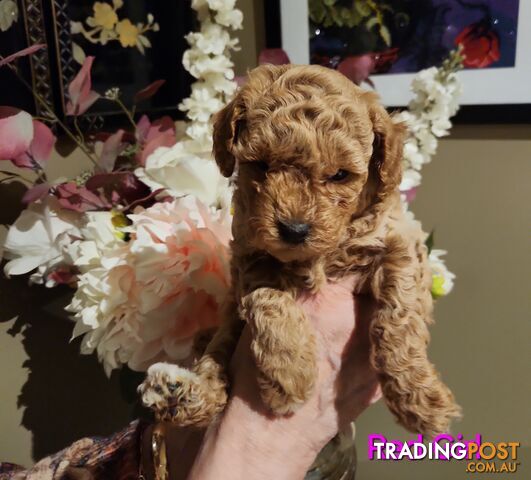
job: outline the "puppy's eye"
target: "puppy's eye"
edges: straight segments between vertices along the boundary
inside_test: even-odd
[[[342,169],[339,169],[335,174],[329,177],[328,176],[328,181],[333,182],[340,182],[346,179],[350,174],[351,173],[346,170]]]
[[[263,172],[267,172],[269,170],[269,166],[267,162],[263,161],[254,161],[256,162],[252,162],[252,165],[259,170]]]

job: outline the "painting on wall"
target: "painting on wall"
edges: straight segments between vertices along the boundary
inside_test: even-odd
[[[283,47],[293,63],[314,63],[337,69],[347,75],[365,68],[384,103],[390,107],[405,107],[412,97],[409,86],[415,73],[431,66],[439,65],[451,50],[461,45],[465,55],[464,70],[459,73],[464,89],[461,111],[457,120],[477,122],[531,122],[531,56],[525,53],[531,42],[531,2],[523,0],[272,0],[267,3],[268,11],[278,9],[278,27],[270,21],[265,30],[280,30],[280,43],[268,47]],[[277,18],[269,11],[269,18]],[[297,21],[297,29],[290,28]]]
[[[310,62],[341,69],[343,63],[354,57],[370,54],[374,57],[373,74],[413,73],[438,64],[458,45],[462,45],[465,56],[465,68],[493,68],[514,67],[516,56],[516,44],[518,29],[519,0],[395,0],[353,2],[349,0],[339,0],[335,1],[309,0],[310,36]]]
[[[187,46],[185,35],[194,28],[195,17],[189,1],[169,2],[165,0],[139,1],[135,0],[0,0],[0,55],[5,56],[34,44],[45,44],[46,48],[39,51],[32,56],[19,60],[18,67],[25,80],[56,113],[60,117],[64,117],[68,98],[67,86],[79,70],[86,57],[93,56],[92,87],[101,94],[114,87],[119,88],[124,104],[131,104],[135,93],[156,80],[166,80],[157,95],[143,102],[138,110],[147,113],[166,113],[178,119],[182,115],[177,106],[189,93],[191,78],[182,66],[182,55]],[[0,92],[0,104],[10,104],[41,115],[41,105],[33,103],[33,97],[15,76],[6,68],[0,71],[1,84],[8,86]],[[99,102],[85,115],[92,124],[95,116],[101,121],[121,123],[123,114],[115,102]]]

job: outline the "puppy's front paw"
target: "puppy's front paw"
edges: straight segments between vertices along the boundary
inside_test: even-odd
[[[258,381],[262,399],[275,415],[286,415],[294,412],[307,401],[311,394],[315,384],[317,374],[316,355],[313,341],[304,345],[302,351],[286,352],[278,352],[268,355],[259,354],[262,350],[258,344],[254,343],[252,347],[260,371]]]
[[[226,394],[212,391],[207,381],[192,371],[173,365],[165,363],[159,363],[152,366],[148,369],[146,380],[138,387],[143,404],[154,411],[158,420],[173,423],[182,426],[194,425],[199,426],[207,426],[218,413],[222,411],[226,402]]]

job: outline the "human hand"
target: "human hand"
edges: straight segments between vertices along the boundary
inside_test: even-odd
[[[273,418],[261,400],[257,383],[257,372],[250,350],[251,333],[246,327],[233,358],[231,369],[231,399],[219,423],[210,427],[203,439],[203,432],[192,429],[172,429],[168,431],[167,445],[171,479],[210,480],[230,480],[294,479],[303,477],[318,453],[338,431],[347,429],[352,421],[380,395],[376,375],[369,362],[370,346],[368,331],[373,309],[368,297],[353,296],[355,278],[351,277],[334,284],[328,284],[316,296],[306,296],[298,300],[314,329],[318,348],[318,379],[313,393],[308,401],[291,416]]]

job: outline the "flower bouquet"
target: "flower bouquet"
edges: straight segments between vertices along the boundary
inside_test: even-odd
[[[63,283],[72,287],[73,296],[66,310],[74,321],[73,337],[82,337],[81,354],[97,354],[107,374],[124,365],[139,372],[160,361],[184,362],[193,355],[193,340],[198,332],[217,326],[219,305],[229,286],[229,260],[231,185],[221,176],[212,158],[212,115],[226,103],[237,87],[229,52],[238,48],[238,42],[230,32],[241,27],[242,13],[234,8],[235,0],[192,0],[192,6],[198,14],[200,28],[186,37],[190,47],[183,56],[183,64],[196,80],[187,99],[179,106],[189,118],[184,135],[178,140],[174,121],[167,117],[156,119],[136,115],[136,105],[156,93],[163,81],[154,82],[136,94],[135,105],[125,105],[117,88],[100,94],[92,90],[90,73],[94,58],[88,56],[69,87],[68,126],[49,110],[44,118],[33,118],[26,112],[9,107],[0,107],[0,160],[13,162],[21,173],[7,173],[3,181],[18,178],[29,184],[23,201],[27,206],[16,221],[1,232],[6,275],[29,275],[30,282],[52,287]],[[457,51],[440,67],[419,72],[412,85],[416,97],[400,116],[411,131],[404,150],[405,173],[401,188],[406,209],[421,181],[420,169],[435,154],[438,138],[448,133],[451,117],[457,111],[460,88],[455,72],[462,62]],[[71,179],[49,179],[45,167],[56,141],[54,131],[63,131],[91,163],[92,168]],[[113,101],[123,110],[129,126],[113,132],[83,131],[77,119],[97,101]],[[441,250],[431,250],[434,296],[446,295],[452,288],[453,275],[444,267]],[[37,45],[0,60],[0,68],[11,68],[16,75],[16,59],[42,48]],[[25,179],[24,171],[33,172],[32,180]]]

